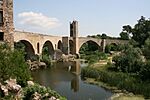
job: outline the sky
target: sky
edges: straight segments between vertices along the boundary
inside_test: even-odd
[[[137,22],[137,21],[141,16],[145,16],[146,18],[150,18],[150,0],[14,0],[14,22],[15,28],[16,30],[20,30],[34,32],[51,35],[60,36],[69,36],[69,23],[74,20],[77,20],[79,23],[79,36],[83,36],[100,34],[104,33],[110,36],[117,37],[119,36],[119,34],[122,30],[122,26],[125,25],[129,25],[134,26]]]

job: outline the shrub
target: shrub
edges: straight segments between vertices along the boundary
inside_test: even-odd
[[[23,96],[24,94],[23,100],[30,100],[31,99],[33,94],[36,92],[40,94],[41,94],[43,100],[45,100],[46,98],[46,100],[52,96],[53,96],[61,100],[67,100],[65,98],[60,96],[57,92],[54,91],[49,88],[44,87],[37,84],[33,85],[35,86],[28,86],[24,88],[23,89]],[[49,94],[47,96],[43,96],[47,93]]]
[[[42,54],[42,59],[39,61],[45,62],[48,67],[52,66],[51,65],[51,63],[52,59],[49,55],[45,54],[43,56]]]
[[[85,77],[94,78],[98,79],[99,75],[98,71],[95,69],[88,67],[90,68],[82,68],[81,72],[81,76],[82,78]]]

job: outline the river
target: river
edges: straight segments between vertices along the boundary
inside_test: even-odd
[[[66,97],[67,99],[68,100],[106,100],[112,96],[114,94],[110,92],[112,91],[105,90],[104,88],[94,85],[88,84],[81,80],[80,74],[82,66],[83,67],[87,65],[78,61],[77,62],[61,63],[55,63],[51,69],[42,69],[35,71],[32,72],[33,79],[38,83],[47,87],[49,86],[52,89],[56,91],[61,95]]]

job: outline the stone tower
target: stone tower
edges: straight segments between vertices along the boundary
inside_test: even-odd
[[[5,42],[6,42],[11,46],[13,46],[13,38],[14,40],[13,35],[14,30],[13,17],[13,0],[0,0],[0,41]]]
[[[78,48],[79,50],[78,45],[78,34],[79,36],[78,29],[78,21],[75,21],[75,20],[71,23],[70,24],[70,37],[72,37],[73,43],[72,50],[72,54],[77,54],[78,52]]]
[[[70,37],[78,37],[78,22],[77,21],[73,21],[72,24],[70,21]]]

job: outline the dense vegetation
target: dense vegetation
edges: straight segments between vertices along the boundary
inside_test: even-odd
[[[138,23],[134,25],[133,29],[130,25],[127,25],[123,26],[123,30],[120,34],[121,38],[124,39],[130,39],[128,45],[121,46],[121,53],[113,57],[113,62],[111,65],[109,62],[109,66],[105,69],[101,69],[101,70],[88,67],[83,69],[82,72],[82,77],[86,77],[95,78],[96,80],[105,82],[109,84],[110,85],[118,87],[119,89],[123,89],[127,90],[136,94],[141,94],[149,98],[150,96],[150,19],[146,19],[146,18],[142,16],[138,21]],[[114,50],[118,48],[113,49]]]
[[[26,63],[24,59],[24,54],[22,50],[15,50],[17,49],[11,50],[11,49],[7,44],[4,44],[0,45],[0,81],[2,82],[10,78],[10,77],[12,78],[16,78],[19,84],[23,86],[27,85],[26,84],[26,81],[30,79],[31,78],[30,73],[30,72]]]
[[[23,93],[24,95],[23,100],[31,100],[33,96],[34,93],[36,92],[40,94],[42,98],[40,99],[43,100],[47,100],[53,96],[58,99],[61,100],[65,100],[67,99],[61,96],[56,92],[50,89],[51,88],[46,88],[37,84],[33,85],[35,86],[28,86],[24,88],[23,89]]]
[[[40,61],[45,62],[48,67],[52,66],[51,65],[52,58],[49,53],[48,51],[48,47],[46,46],[45,46],[42,51],[42,55],[40,59]]]
[[[135,76],[131,74],[127,74],[122,72],[118,72],[106,70],[102,70],[89,67],[85,67],[87,68],[83,68],[81,74],[82,78],[86,78],[86,77],[90,78],[94,78],[97,81],[101,81],[106,83],[110,85],[111,86],[115,86],[119,89],[124,90],[126,90],[135,94],[141,94],[145,96],[145,98],[146,98],[150,97],[150,83],[142,81],[140,81],[140,79]]]

